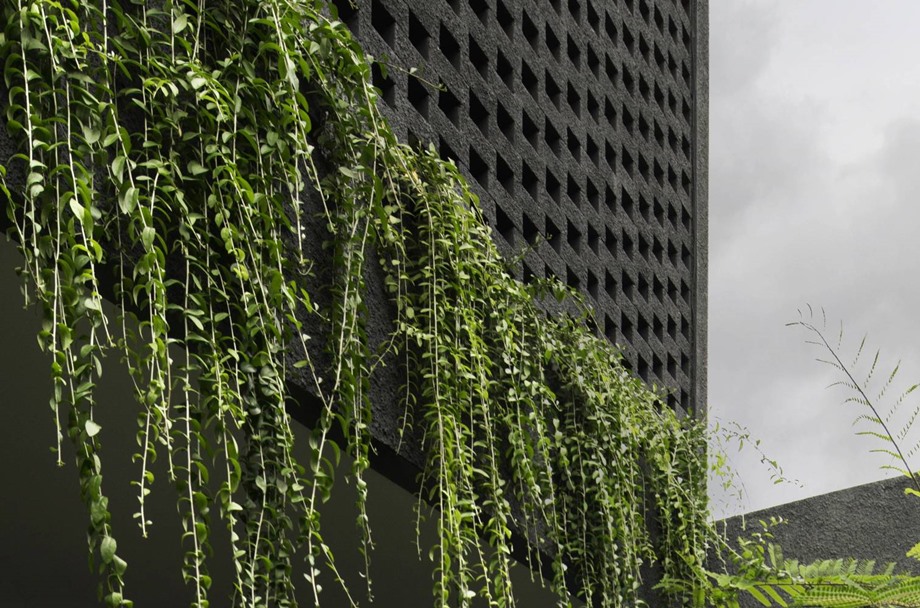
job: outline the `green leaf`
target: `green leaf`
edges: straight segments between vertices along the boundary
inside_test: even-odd
[[[109,563],[113,561],[117,548],[117,543],[113,537],[106,535],[102,540],[100,548],[100,553],[104,563]]]
[[[98,424],[92,420],[86,420],[84,427],[86,432],[89,437],[94,437],[101,431],[102,427]]]
[[[139,200],[139,194],[136,188],[130,185],[119,198],[119,207],[122,212],[129,215],[136,207]]]
[[[88,144],[92,145],[99,141],[101,133],[98,129],[96,129],[89,125],[83,126],[83,134]]]
[[[174,34],[179,34],[187,27],[188,23],[188,18],[185,13],[181,13],[173,22],[172,26],[172,30]]]
[[[196,161],[190,161],[187,168],[189,173],[194,176],[200,175],[207,172],[207,169],[198,162]]]

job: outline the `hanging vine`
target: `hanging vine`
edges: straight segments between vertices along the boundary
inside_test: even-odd
[[[112,0],[2,0],[0,49],[7,95],[6,125],[20,149],[0,171],[8,212],[23,253],[26,294],[44,310],[40,341],[50,356],[58,450],[65,432],[76,447],[82,497],[90,514],[89,550],[101,566],[108,606],[130,606],[102,479],[101,434],[94,395],[105,351],[122,349],[132,374],[139,411],[138,523],[146,536],[145,497],[154,489],[153,460],[163,454],[181,502],[185,572],[199,607],[209,605],[209,540],[223,525],[232,543],[236,606],[295,606],[295,596],[320,606],[320,577],[343,583],[321,529],[318,506],[329,494],[340,447],[331,437],[342,429],[355,483],[364,556],[374,545],[364,506],[370,451],[372,353],[367,328],[365,269],[378,258],[397,314],[387,352],[404,363],[406,419],[418,428],[427,464],[419,487],[438,515],[434,599],[437,606],[467,606],[478,594],[492,606],[514,606],[509,570],[513,532],[527,539],[534,567],[553,573],[549,583],[567,607],[575,596],[603,607],[638,604],[643,565],[660,563],[670,590],[701,606],[709,583],[703,567],[709,541],[703,433],[691,420],[679,421],[655,393],[625,371],[615,348],[591,334],[588,310],[576,316],[547,315],[539,301],[553,296],[579,303],[578,297],[553,284],[522,285],[510,276],[478,211],[478,203],[454,165],[399,143],[378,110],[369,60],[329,7],[309,0],[164,1],[159,3]],[[295,462],[286,388],[295,367],[305,373],[322,404],[308,463]],[[329,260],[310,259],[305,225],[321,222]],[[306,288],[320,264],[332,264],[326,300]],[[102,312],[102,288],[110,283],[121,313],[113,323]],[[310,341],[320,326],[324,347]]]

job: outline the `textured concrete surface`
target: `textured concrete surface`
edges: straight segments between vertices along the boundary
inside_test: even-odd
[[[903,490],[911,484],[906,478],[901,477],[854,487],[759,511],[726,520],[728,538],[733,539],[745,535],[742,526],[746,519],[748,530],[760,530],[758,521],[780,516],[789,523],[773,528],[774,542],[782,547],[785,556],[807,562],[820,559],[841,558],[875,559],[880,565],[896,561],[899,570],[920,574],[920,563],[904,555],[920,538],[920,498],[905,495]],[[751,599],[745,605],[754,606],[760,605]]]

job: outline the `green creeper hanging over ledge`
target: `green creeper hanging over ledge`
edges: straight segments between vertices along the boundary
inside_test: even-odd
[[[40,342],[49,354],[58,447],[66,435],[76,448],[81,494],[88,511],[90,552],[100,570],[107,605],[130,605],[102,476],[101,430],[94,393],[107,351],[123,352],[135,382],[140,444],[136,465],[140,533],[146,532],[145,498],[154,488],[150,465],[157,456],[167,459],[170,480],[179,497],[185,557],[181,567],[200,607],[227,598],[209,598],[209,538],[228,534],[235,564],[234,603],[240,607],[322,605],[321,580],[343,583],[321,529],[318,505],[328,496],[340,448],[351,455],[356,502],[363,515],[371,444],[370,376],[381,356],[399,360],[406,371],[402,407],[423,442],[422,497],[436,508],[434,605],[467,607],[477,595],[493,606],[515,605],[509,577],[512,532],[530,541],[529,556],[567,607],[577,595],[596,607],[638,605],[643,566],[657,562],[676,601],[704,605],[713,582],[703,567],[712,536],[707,520],[704,434],[694,420],[678,420],[653,391],[625,372],[615,348],[592,334],[589,315],[575,295],[552,283],[520,284],[507,271],[466,183],[454,165],[399,143],[377,109],[377,93],[370,84],[371,63],[329,7],[306,0],[174,2],[1,0],[0,52],[6,97],[4,122],[19,148],[0,168],[3,203],[23,255],[26,297],[44,311]],[[286,399],[294,369],[308,379],[321,404],[309,462],[296,463]],[[379,262],[396,316],[382,353],[369,346],[366,269]],[[548,316],[539,302],[551,296],[569,300],[582,314]],[[325,235],[324,259],[310,258],[306,227],[319,225]],[[370,521],[361,516],[362,553],[371,558]],[[102,314],[103,292],[120,305],[118,319]],[[318,276],[331,276],[321,296],[310,289]]]

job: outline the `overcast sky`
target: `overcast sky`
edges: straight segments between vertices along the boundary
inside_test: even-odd
[[[724,514],[753,510],[879,479],[887,475],[878,467],[889,462],[868,450],[884,445],[864,437],[855,437],[852,422],[861,411],[854,404],[842,405],[846,391],[824,388],[836,379],[831,369],[813,361],[820,352],[804,343],[805,332],[785,326],[806,303],[825,308],[835,336],[841,318],[847,333],[843,351],[852,356],[865,331],[870,345],[883,349],[880,370],[885,374],[902,358],[899,388],[920,380],[920,31],[920,3],[915,0],[711,0],[710,163],[709,420],[734,421],[748,428],[768,456],[778,460],[786,476],[800,480],[804,486],[773,485],[755,450],[729,453],[748,493],[741,505],[716,491],[715,509]],[[901,417],[920,402],[916,399],[901,406]]]

